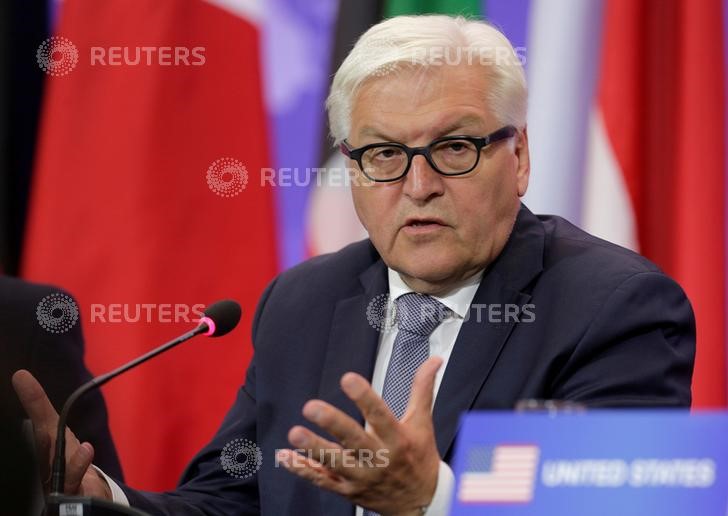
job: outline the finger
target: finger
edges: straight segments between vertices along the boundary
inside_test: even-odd
[[[430,357],[420,366],[413,379],[411,395],[407,410],[403,419],[417,423],[424,423],[431,424],[431,412],[433,400],[433,395],[435,379],[437,372],[442,365],[443,361],[440,357]]]
[[[311,400],[304,405],[303,410],[303,415],[310,421],[314,423],[329,433],[336,438],[343,448],[357,449],[374,446],[375,444],[370,434],[366,432],[360,423],[349,416],[339,409],[327,403],[320,400]]]
[[[321,464],[314,460],[296,453],[292,450],[283,449],[276,452],[276,461],[281,464],[290,472],[298,476],[307,480],[317,486],[340,494],[344,494],[343,485],[344,481]]]
[[[39,382],[35,379],[31,373],[26,370],[19,370],[12,376],[12,383],[16,393],[23,407],[36,428],[46,428],[52,431],[57,425],[58,415]]]
[[[385,442],[392,442],[398,435],[398,421],[385,402],[372,388],[368,381],[361,376],[355,373],[346,373],[342,378],[341,383],[341,387],[350,399],[355,402],[365,419],[380,438]]]
[[[72,495],[77,494],[81,485],[81,481],[92,463],[94,454],[93,446],[89,442],[85,442],[77,447],[74,452],[67,461],[65,473],[64,493]]]
[[[342,452],[342,447],[338,443],[327,440],[308,429],[302,426],[297,425],[290,430],[288,436],[289,442],[299,450],[306,452],[308,456],[313,457],[320,463],[328,465],[337,461],[331,459],[331,455],[340,455]]]

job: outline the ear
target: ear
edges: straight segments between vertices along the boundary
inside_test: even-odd
[[[516,138],[517,138],[515,152],[518,162],[516,175],[517,181],[517,189],[519,197],[523,197],[527,191],[530,174],[530,157],[528,144],[527,127],[525,127],[517,133]]]

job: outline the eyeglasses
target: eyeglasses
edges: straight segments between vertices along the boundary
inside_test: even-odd
[[[376,182],[391,182],[399,180],[407,174],[414,156],[423,155],[431,167],[440,174],[446,176],[456,176],[465,174],[471,171],[478,165],[482,149],[492,143],[512,137],[518,130],[513,126],[505,126],[484,137],[460,136],[448,136],[434,140],[427,146],[414,148],[395,142],[385,142],[370,144],[353,150],[345,139],[340,145],[340,149],[343,154],[357,162],[362,173],[369,179]]]

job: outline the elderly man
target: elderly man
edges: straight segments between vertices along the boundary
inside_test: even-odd
[[[392,18],[364,33],[335,76],[328,102],[331,131],[353,169],[353,200],[369,238],[331,255],[318,257],[280,275],[264,292],[253,323],[255,354],[236,401],[210,444],[192,461],[175,491],[161,494],[143,493],[113,482],[91,466],[93,450],[74,441],[69,447],[67,491],[111,498],[155,514],[433,514],[445,512],[453,480],[449,465],[461,413],[477,409],[508,409],[523,398],[572,400],[590,406],[689,406],[695,331],[692,310],[681,288],[645,258],[584,233],[559,217],[533,215],[520,201],[527,188],[530,170],[526,122],[526,86],[522,68],[505,36],[483,22],[440,16]],[[21,372],[14,378],[18,392],[36,424],[51,434],[55,415],[32,378]]]

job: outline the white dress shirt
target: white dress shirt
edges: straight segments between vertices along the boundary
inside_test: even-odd
[[[483,271],[466,280],[443,296],[432,296],[452,311],[451,316],[447,318],[434,330],[429,339],[430,356],[440,356],[443,360],[443,364],[436,375],[433,396],[433,404],[440,386],[443,375],[446,368],[458,334],[482,278]],[[447,515],[455,481],[453,472],[447,464],[441,460],[435,494],[425,514],[429,516]],[[373,389],[381,395],[388,365],[397,333],[396,326],[381,333],[371,384]],[[396,271],[388,268],[389,302],[387,308],[388,321],[395,300],[402,295],[413,291],[402,279]],[[100,469],[96,468],[109,484],[112,492],[114,502],[129,506],[128,499],[118,485]],[[362,516],[364,510],[360,507],[356,507],[356,516]]]

